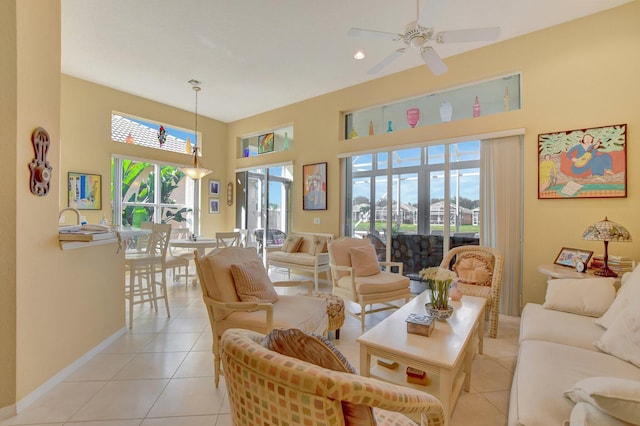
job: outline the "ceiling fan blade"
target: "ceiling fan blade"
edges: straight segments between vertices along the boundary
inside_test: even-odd
[[[351,28],[347,33],[349,37],[360,37],[377,38],[390,39],[392,40],[401,38],[401,35],[394,33],[385,32],[365,29],[355,28]]]
[[[405,52],[407,48],[402,48],[393,52],[387,56],[381,61],[369,70],[367,74],[371,75],[376,74],[384,68],[390,64]]]
[[[446,0],[417,0],[418,6],[418,24],[424,27],[429,28],[433,27],[440,16],[444,8]]]
[[[421,49],[421,56],[426,65],[430,68],[434,75],[440,75],[447,71],[448,69],[447,65],[443,61],[436,51],[432,48],[427,46]]]
[[[434,38],[439,43],[473,42],[478,41],[492,41],[498,39],[500,32],[500,27],[488,27],[486,28],[481,28],[460,30],[446,31],[437,33]]]

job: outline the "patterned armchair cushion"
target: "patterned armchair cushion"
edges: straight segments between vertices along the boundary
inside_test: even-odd
[[[274,329],[264,338],[262,345],[268,349],[281,354],[308,362],[327,369],[355,374],[356,370],[350,365],[348,361],[330,341],[321,336],[303,332],[297,329]],[[354,426],[376,425],[371,407],[347,402],[342,402],[345,424]]]
[[[239,264],[231,264],[230,269],[238,296],[242,302],[273,303],[278,302],[278,296],[269,277],[267,272],[262,263],[258,260],[253,260]]]
[[[457,259],[452,269],[455,271],[459,278],[459,282],[463,284],[471,285],[486,286],[490,287],[492,283],[494,265],[492,256],[480,253],[466,253],[464,254],[459,254]]]

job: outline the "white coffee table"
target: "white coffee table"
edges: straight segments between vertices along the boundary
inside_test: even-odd
[[[465,295],[460,302],[452,302],[455,308],[453,316],[445,321],[436,321],[435,328],[429,337],[407,333],[405,319],[412,313],[425,313],[424,305],[429,301],[428,291],[425,291],[358,338],[360,346],[360,374],[425,391],[439,398],[444,407],[448,423],[462,388],[468,392],[470,388],[470,378],[472,359],[479,344],[482,348],[484,329],[484,312],[486,299]],[[411,384],[406,382],[405,370],[408,365],[426,372],[430,380],[428,385]],[[372,363],[372,356],[396,362],[400,365],[394,370]]]

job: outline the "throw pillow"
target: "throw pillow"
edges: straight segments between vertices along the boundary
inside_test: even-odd
[[[321,253],[327,252],[327,239],[323,237],[315,236],[314,236],[308,252],[309,254],[314,256]]]
[[[613,323],[598,340],[594,342],[595,346],[602,351],[609,354],[640,367],[640,310],[637,306],[629,305],[616,318]]]
[[[552,279],[548,280],[546,295],[543,307],[548,309],[567,312],[586,316],[599,317],[605,313],[615,298],[614,278],[603,278]]]
[[[455,263],[452,268],[459,278],[458,282],[463,284],[485,286],[491,286],[493,275],[493,258],[491,255],[478,253],[467,253],[458,255]]]
[[[607,311],[599,318],[593,321],[597,324],[605,328],[609,328],[615,320],[619,313],[623,311],[626,306],[630,305],[632,300],[640,300],[640,268],[636,267],[632,273],[627,278],[624,285],[618,291],[614,300]]]
[[[363,277],[375,275],[381,271],[373,245],[367,245],[360,247],[353,247],[349,248],[350,261],[354,271],[354,275],[357,277]]]
[[[326,368],[335,371],[356,374],[356,370],[350,365],[348,361],[332,343],[324,337],[310,333],[306,333],[298,329],[274,329],[264,338],[262,345],[272,351]],[[368,406],[342,402],[345,424],[354,426],[375,425],[372,409]]]
[[[588,403],[584,402],[578,402],[571,411],[570,420],[565,424],[568,426],[572,425],[591,426],[627,426],[631,424],[614,418]]]
[[[243,302],[266,303],[274,303],[278,301],[278,296],[269,277],[267,272],[260,260],[252,260],[241,264],[234,264],[230,266],[230,269],[239,299]]]
[[[575,403],[586,402],[594,406],[613,417],[636,425],[640,424],[640,382],[632,380],[613,377],[589,377],[578,382],[570,389],[563,394]]]
[[[293,235],[288,235],[283,243],[281,250],[288,253],[292,253],[297,252],[298,249],[302,241],[302,237]]]

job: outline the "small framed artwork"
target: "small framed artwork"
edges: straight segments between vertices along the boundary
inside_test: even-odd
[[[626,153],[626,123],[606,126],[548,133],[538,135],[538,199],[593,198],[622,198],[627,196]]]
[[[68,206],[80,210],[101,210],[101,175],[95,174],[90,174],[74,172],[68,172]]]
[[[582,262],[583,265],[587,265],[592,255],[593,255],[593,251],[590,251],[579,249],[563,247],[556,258],[554,263],[560,265],[575,268],[578,262]]]
[[[261,154],[274,151],[275,141],[275,136],[273,132],[258,136],[258,154]]]
[[[209,182],[209,195],[215,196],[219,196],[220,192],[220,182],[216,180],[210,179]]]
[[[327,162],[320,163],[305,165],[303,167],[303,210],[327,210]]]
[[[209,198],[209,213],[212,214],[216,214],[220,212],[220,203],[219,199],[215,198]]]

